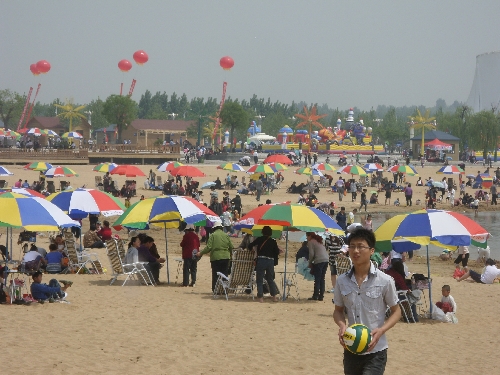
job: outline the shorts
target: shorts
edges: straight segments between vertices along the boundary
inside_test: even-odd
[[[467,267],[469,256],[470,255],[468,252],[466,255],[462,254],[458,255],[458,256],[454,262],[456,264],[460,264],[460,262],[462,262],[462,266],[465,267]]]
[[[391,192],[386,192],[385,194],[385,198],[389,198],[390,200],[391,196]]]
[[[468,272],[470,273],[469,274],[472,279],[478,283],[484,283],[481,280],[481,274],[478,273],[472,270]]]
[[[331,275],[337,275],[337,273],[338,275],[336,266],[335,262],[332,264],[330,264]]]

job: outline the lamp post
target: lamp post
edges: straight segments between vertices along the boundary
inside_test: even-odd
[[[201,135],[202,121],[202,117],[203,116],[199,115],[198,126],[198,134],[196,147],[200,147],[201,139]]]
[[[92,139],[92,130],[91,119],[92,111],[88,110],[89,111],[84,111],[85,114],[88,114],[88,122],[90,126],[89,135],[89,139]]]

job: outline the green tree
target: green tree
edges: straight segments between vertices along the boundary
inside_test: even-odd
[[[87,111],[85,112],[90,112],[90,119],[91,125],[93,130],[104,128],[109,126],[109,123],[106,118],[103,114],[104,105],[104,101],[99,98],[96,100],[92,100],[87,106]]]
[[[118,136],[117,143],[121,143],[122,139],[122,131],[127,128],[130,123],[137,118],[138,107],[136,102],[132,100],[129,96],[111,95],[105,101],[103,109],[103,114],[109,123],[113,123],[116,124],[118,131]]]
[[[473,149],[482,150],[484,158],[488,151],[493,151],[497,150],[498,138],[500,135],[500,126],[499,117],[492,112],[494,111],[483,111],[476,113],[472,116],[469,127],[470,141],[470,145]]]
[[[7,89],[5,90],[0,90],[0,117],[4,124],[5,129],[9,128],[13,130],[17,129],[18,122],[23,110],[24,104],[26,99],[17,93]]]
[[[267,114],[262,124],[262,128],[264,133],[274,136],[276,136],[281,128],[282,128],[286,125],[291,125],[293,120],[286,117],[283,112],[274,112]]]
[[[220,114],[220,118],[223,125],[230,128],[230,142],[232,143],[233,138],[235,129],[242,129],[247,126],[249,121],[248,114],[239,103],[233,102],[226,102],[223,107]]]

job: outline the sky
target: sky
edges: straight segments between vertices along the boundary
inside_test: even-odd
[[[472,87],[477,54],[500,50],[500,0],[429,0],[407,1],[380,0],[376,1],[310,0],[145,0],[132,2],[120,0],[80,0],[4,1],[0,4],[0,88],[27,94],[30,87],[42,83],[37,100],[45,104],[56,98],[82,104],[119,93],[121,81],[127,93],[133,78],[137,80],[133,97],[137,102],[145,91],[185,94],[189,97],[221,97],[223,81],[227,81],[227,96],[249,100],[254,95],[286,103],[302,101],[343,109],[355,106],[364,110],[381,105],[417,105],[434,106],[437,99],[442,98],[449,104],[456,100],[465,102]],[[132,55],[136,50],[145,50],[150,60],[142,66],[134,65],[129,73],[120,72],[117,65],[123,58],[133,62]],[[47,74],[34,77],[29,70],[29,65],[43,59],[49,61],[52,68]],[[227,55],[235,60],[234,68],[225,72],[219,65],[220,58]]]

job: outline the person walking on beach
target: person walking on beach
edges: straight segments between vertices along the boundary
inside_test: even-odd
[[[262,181],[262,177],[259,177],[255,184],[257,194],[256,196],[256,200],[259,201],[262,193],[263,187],[264,186]]]
[[[338,195],[339,193],[339,201],[342,201],[344,193],[344,189],[345,185],[344,181],[342,177],[339,177],[339,179],[336,184]]]
[[[361,228],[354,231],[348,238],[349,253],[353,266],[350,271],[338,277],[334,294],[335,309],[333,315],[334,321],[339,327],[338,335],[340,344],[344,347],[344,374],[383,374],[386,366],[388,344],[385,333],[397,323],[401,316],[394,280],[375,267],[371,262],[370,258],[374,251],[376,239],[373,232]],[[347,326],[345,319],[345,311],[347,312],[348,324],[365,324],[371,331],[371,340],[366,353],[359,355],[353,354],[345,348],[343,336]],[[386,307],[389,306],[391,315],[385,320]]]
[[[307,232],[306,235],[307,241],[307,245],[309,249],[309,259],[308,257],[310,271],[314,276],[314,287],[313,296],[307,300],[323,301],[325,289],[325,277],[328,266],[329,256],[323,243],[323,238],[313,232]]]
[[[406,206],[412,206],[412,200],[413,190],[411,186],[411,183],[408,183],[404,190],[406,201]]]
[[[365,213],[367,210],[367,206],[368,202],[367,197],[367,189],[363,189],[361,195],[361,203],[359,209],[361,212],[361,209],[364,205],[365,209]]]

